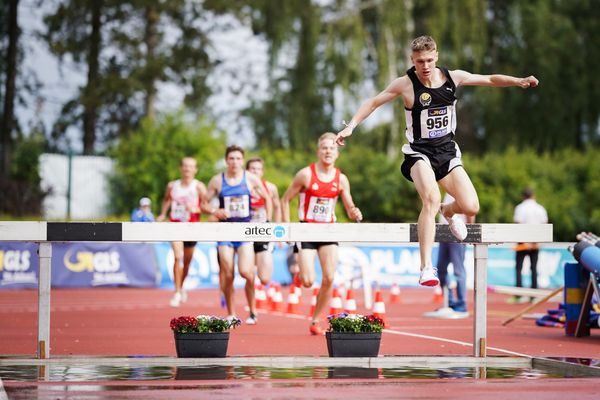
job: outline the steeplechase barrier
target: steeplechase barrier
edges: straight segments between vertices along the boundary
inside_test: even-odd
[[[0,221],[0,241],[18,241],[35,242],[39,244],[38,334],[37,357],[41,359],[49,358],[50,328],[50,299],[52,242],[144,242],[189,241],[209,242],[222,241],[322,242],[407,243],[418,242],[417,224],[404,223],[346,223],[324,224],[280,223],[180,223],[158,222],[151,223],[117,222],[96,223],[86,222],[56,222],[34,221],[14,222]],[[474,244],[474,300],[473,357],[486,357],[487,311],[487,262],[489,245],[522,242],[548,243],[553,241],[553,228],[551,224],[467,224],[468,234],[463,243]],[[437,224],[435,242],[457,242],[450,232],[447,225]]]

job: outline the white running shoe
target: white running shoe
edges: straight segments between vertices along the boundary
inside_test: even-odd
[[[258,318],[257,317],[254,313],[250,313],[249,317],[246,319],[245,323],[249,325],[256,325],[257,323]]]
[[[437,269],[429,265],[422,268],[419,281],[419,284],[423,286],[428,286],[430,287],[439,285],[439,280],[437,274]]]
[[[186,290],[184,289],[182,289],[181,294],[181,302],[183,303],[187,302],[188,298],[188,294]]]
[[[424,313],[423,316],[428,318],[447,319],[459,319],[468,318],[469,314],[468,312],[464,312],[456,311],[449,307],[444,307],[437,310],[429,312]]]
[[[180,292],[176,292],[170,301],[170,306],[173,307],[178,307],[181,305],[182,301],[182,296]]]
[[[461,241],[465,240],[468,234],[467,228],[465,224],[462,219],[457,216],[454,216],[448,220],[449,226],[450,231],[455,238]]]

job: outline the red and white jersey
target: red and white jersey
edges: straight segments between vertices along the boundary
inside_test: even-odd
[[[188,208],[194,208],[199,209],[200,203],[200,194],[198,190],[199,181],[195,179],[187,186],[183,186],[181,180],[176,180],[172,187],[170,195],[171,200],[170,213],[170,221],[175,222],[198,222],[200,218],[200,213],[190,213]]]
[[[267,212],[265,204],[265,199],[259,196],[255,193],[252,193],[251,196],[251,210],[250,208],[251,220],[253,222],[267,222]],[[272,195],[265,180],[261,180],[264,189],[267,194]]]
[[[311,176],[308,188],[299,194],[299,207],[298,209],[300,221],[306,222],[331,223],[336,221],[335,210],[336,203],[340,192],[340,170],[336,168],[334,179],[329,182],[323,182],[319,180],[317,173],[315,164],[310,164]]]

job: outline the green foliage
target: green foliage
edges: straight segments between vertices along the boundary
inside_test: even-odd
[[[149,197],[156,206],[161,203],[167,183],[179,177],[180,160],[186,156],[194,157],[198,163],[197,179],[207,182],[216,170],[216,163],[223,158],[225,146],[224,136],[216,131],[214,125],[202,119],[191,122],[186,121],[182,113],[174,115],[162,116],[153,121],[145,120],[138,129],[125,138],[122,138],[110,152],[116,163],[114,175],[110,177],[111,196],[114,209],[117,213],[129,213],[143,195]],[[155,214],[160,209],[154,208]]]
[[[34,135],[31,137],[20,137],[16,142],[11,164],[10,177],[18,181],[26,182],[34,186],[39,187],[41,180],[39,168],[39,158],[45,148],[46,140],[40,135]]]
[[[337,164],[347,176],[349,180],[354,201],[361,210],[365,221],[374,222],[399,222],[416,221],[420,208],[420,201],[413,185],[403,177],[400,170],[401,160],[389,160],[385,154],[373,151],[368,148],[356,146],[349,142],[346,149],[344,149]],[[344,220],[345,213],[338,212],[339,219]]]
[[[41,180],[39,168],[39,158],[45,148],[45,139],[40,135],[34,135],[27,138],[21,137],[17,139],[12,157],[10,168],[10,172],[7,178],[0,178],[0,191],[2,198],[0,202],[0,214],[7,214],[10,216],[36,216],[40,215],[41,211],[42,202],[46,193],[42,191],[40,184]]]
[[[477,221],[483,223],[513,223],[514,206],[521,201],[521,191],[528,186],[534,189],[537,201],[547,209],[550,223],[554,224],[554,241],[573,241],[575,234],[583,230],[588,231],[600,232],[600,183],[597,177],[597,172],[600,168],[600,160],[597,156],[597,149],[592,148],[583,152],[567,149],[559,152],[539,154],[531,150],[523,150],[517,151],[514,147],[501,154],[487,154],[478,159],[465,158],[465,166],[478,192],[481,208]]]

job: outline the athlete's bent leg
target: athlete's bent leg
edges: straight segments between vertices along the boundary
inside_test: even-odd
[[[439,181],[440,186],[456,200],[443,206],[443,213],[446,218],[450,218],[455,214],[462,214],[466,215],[468,219],[475,216],[479,211],[479,202],[477,193],[472,182],[464,168],[458,167],[453,169],[450,173]]]
[[[310,288],[313,284],[315,280],[315,258],[317,253],[317,249],[299,249],[298,256],[298,261],[300,270],[299,274],[302,285],[307,288]]]
[[[435,237],[435,218],[439,210],[441,199],[440,192],[436,181],[434,172],[425,161],[420,160],[415,163],[411,169],[411,176],[422,202],[422,208],[418,220],[418,230],[421,264],[421,269],[432,266],[432,249]]]
[[[246,280],[245,287],[245,293],[250,313],[252,315],[256,315],[255,304],[255,295],[254,282],[255,278],[254,267],[254,254],[253,245],[250,241],[241,245],[237,248],[238,260],[238,269],[240,276]]]
[[[321,286],[319,290],[313,316],[313,321],[317,321],[322,313],[325,309],[330,301],[335,272],[338,260],[338,246],[334,244],[322,246],[318,249],[319,260],[322,268],[322,277]]]
[[[234,291],[233,287],[234,275],[234,251],[233,247],[222,245],[218,247],[219,273],[219,277],[220,287],[225,299],[228,315],[235,315],[234,299],[233,297]]]
[[[258,277],[260,281],[263,285],[267,285],[270,281],[272,276],[273,268],[273,261],[272,254],[269,250],[261,251],[255,254],[255,258],[257,270]]]

